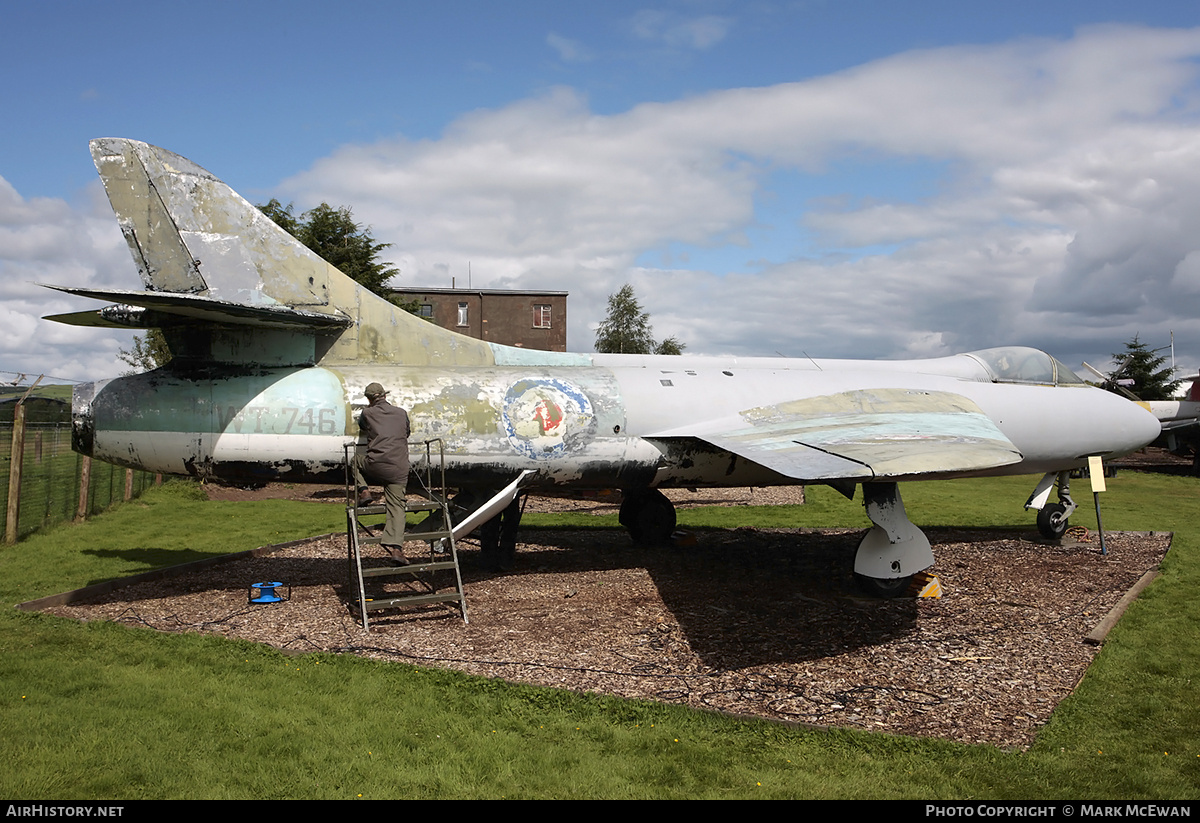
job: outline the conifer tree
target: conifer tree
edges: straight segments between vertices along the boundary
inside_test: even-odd
[[[672,335],[659,343],[654,342],[648,313],[644,312],[630,285],[626,284],[608,298],[608,309],[606,317],[598,327],[595,342],[595,350],[600,353],[655,354],[681,354],[686,346]]]
[[[1111,355],[1118,365],[1105,384],[1106,389],[1115,392],[1118,381],[1141,400],[1167,400],[1172,398],[1182,381],[1173,378],[1173,370],[1167,363],[1167,356],[1159,353],[1163,349],[1151,349],[1136,336],[1124,344],[1127,351]]]

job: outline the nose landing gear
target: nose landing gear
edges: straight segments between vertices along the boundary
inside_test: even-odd
[[[1049,472],[1041,479],[1025,505],[1026,509],[1033,508],[1038,509],[1037,522],[1039,533],[1048,540],[1058,540],[1064,535],[1069,525],[1068,519],[1078,507],[1071,497],[1069,489],[1069,472],[1063,472]],[[1047,502],[1051,490],[1056,484],[1058,489],[1058,503]]]

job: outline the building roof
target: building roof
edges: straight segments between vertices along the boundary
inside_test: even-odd
[[[421,294],[419,293],[438,294],[487,295],[564,296],[568,296],[569,292],[565,291],[515,289],[486,289],[405,286],[401,287],[389,287],[390,291],[400,293]]]

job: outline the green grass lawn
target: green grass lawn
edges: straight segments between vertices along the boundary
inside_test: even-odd
[[[0,796],[16,799],[469,797],[738,798],[1196,798],[1200,784],[1200,606],[1200,543],[1195,522],[1200,480],[1124,472],[1102,497],[1105,528],[1176,531],[1163,574],[1121,621],[1079,688],[1026,752],[847,731],[816,732],[763,721],[743,721],[672,706],[528,687],[432,669],[328,655],[293,656],[244,642],[196,635],[167,635],[105,623],[82,623],[11,609],[17,602],[166,565],[342,529],[345,513],[336,505],[287,501],[209,503],[187,485],[169,485],[80,526],[63,526],[0,552],[0,666]],[[922,525],[1008,526],[1032,530],[1032,517],[1021,509],[1034,477],[905,484],[902,489],[912,520]],[[861,505],[816,486],[804,506],[681,510],[685,527],[786,526],[867,526]],[[529,514],[527,528],[576,523],[615,529],[614,518]],[[1089,486],[1080,480],[1074,492],[1082,507],[1072,522],[1094,526]]]

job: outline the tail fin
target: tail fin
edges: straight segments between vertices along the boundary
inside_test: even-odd
[[[415,317],[360,286],[304,246],[212,174],[183,157],[143,142],[107,137],[90,142],[93,158],[147,292],[65,291],[145,309],[141,312],[104,310],[89,316],[79,313],[53,318],[64,322],[87,325],[120,324],[163,328],[174,353],[199,361],[250,362],[257,356],[252,334],[274,335],[272,362],[377,363],[420,365],[492,365],[497,357],[489,344],[445,330]],[[216,342],[221,333],[237,339]]]
[[[261,212],[209,172],[181,156],[141,142],[124,139],[106,138],[91,141],[91,153],[147,291],[201,294],[211,299],[247,305],[278,304],[317,311],[330,310],[329,281],[339,272],[295,240]]]

